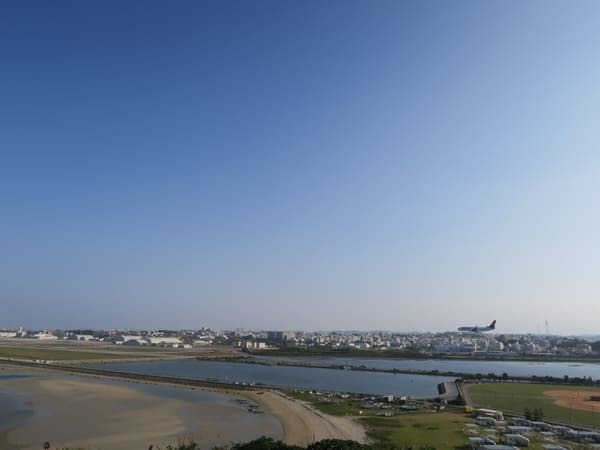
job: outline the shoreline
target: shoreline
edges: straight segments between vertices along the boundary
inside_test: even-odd
[[[133,448],[142,444],[146,446],[154,441],[163,446],[176,440],[180,433],[184,432],[185,428],[177,416],[182,403],[178,401],[161,402],[159,398],[153,398],[129,387],[78,379],[70,376],[48,376],[44,374],[33,374],[33,376],[7,383],[4,388],[11,389],[13,393],[26,400],[33,413],[31,417],[5,431],[6,448],[18,448],[26,450],[39,448],[42,442],[48,441],[59,448],[66,447],[115,450],[129,446]]]
[[[66,423],[73,430],[58,435],[58,445],[96,449],[146,448],[149,444],[165,446],[176,443],[178,438],[194,437],[203,448],[235,442],[244,442],[265,435],[280,439],[289,444],[306,445],[316,440],[329,438],[350,439],[367,442],[365,428],[351,418],[327,416],[277,391],[255,387],[244,390],[231,386],[205,386],[132,379],[77,373],[68,370],[58,371],[41,365],[37,367],[2,364],[0,368],[6,373],[26,373],[34,376],[30,378],[13,379],[11,383],[20,394],[27,393],[34,401],[35,417],[10,430],[0,431],[0,449],[14,449],[25,437],[47,432],[54,432]],[[188,395],[186,391],[197,391],[195,395],[201,396],[205,393],[215,393],[228,401],[227,408],[222,404],[187,404],[176,397]],[[261,405],[268,414],[252,414],[243,407],[231,407],[241,396]],[[181,389],[177,395],[163,397],[134,386],[161,386]],[[51,418],[52,426],[45,425],[38,412],[48,408],[54,408]],[[192,437],[183,422],[200,424]],[[104,422],[105,436],[97,436],[98,419]],[[119,439],[124,432],[131,437],[131,442],[124,446]],[[207,427],[207,418],[213,418],[214,423]],[[246,431],[240,432],[240,424],[246,424]],[[21,448],[38,449],[39,445]],[[238,423],[236,427],[230,428],[231,423]]]
[[[157,378],[157,376],[125,372],[121,374],[116,371],[88,368],[92,365],[100,365],[114,363],[197,360],[202,361],[225,362],[254,365],[296,367],[313,369],[342,370],[377,373],[446,377],[467,381],[475,379],[482,381],[527,382],[539,381],[542,377],[533,375],[529,376],[494,373],[477,373],[452,370],[426,369],[409,369],[368,367],[364,365],[353,365],[327,364],[311,361],[300,361],[309,355],[298,356],[298,360],[274,360],[261,359],[259,353],[248,353],[244,356],[238,355],[234,356],[194,355],[155,356],[109,359],[76,360],[60,361],[32,360],[9,358],[0,358],[0,363],[15,364],[31,366],[82,373],[90,373],[95,372],[99,375],[104,375],[128,378],[132,378],[140,376]],[[181,378],[186,384],[214,386],[218,387],[229,388],[231,384],[217,380],[201,380]],[[544,362],[574,362],[594,364],[594,360],[567,360],[563,361],[551,360]],[[573,376],[568,384],[585,384],[586,379]],[[285,389],[285,386],[261,384],[259,386],[265,389]],[[547,376],[543,378],[550,382],[562,384],[560,377]],[[465,361],[474,360],[499,361],[494,359],[474,358],[461,358]],[[523,359],[516,362],[539,362],[535,359]],[[454,358],[443,357],[433,359],[450,360]],[[394,358],[399,360],[404,359],[412,360],[415,358]],[[242,384],[235,387],[243,390]],[[176,379],[180,377],[164,377]]]
[[[52,371],[61,371],[61,372],[119,379],[135,380],[143,382],[153,382],[188,386],[192,386],[200,388],[211,388],[242,391],[255,390],[266,390],[283,391],[292,388],[303,389],[300,387],[293,387],[281,385],[261,383],[223,381],[222,379],[204,378],[205,379],[183,377],[171,375],[159,375],[142,372],[138,372],[122,370],[112,370],[101,368],[59,364],[44,362],[14,361],[4,361],[16,365],[44,369]],[[438,397],[440,394],[438,383],[437,393],[432,393],[429,395],[421,395],[417,397],[411,396],[412,398],[429,399]],[[372,396],[377,394],[365,392],[359,392],[353,391],[353,393],[362,396]],[[333,389],[329,392],[335,392]]]
[[[443,353],[380,351],[364,350],[341,351],[337,350],[323,351],[300,350],[296,351],[274,350],[249,350],[244,352],[247,356],[256,357],[265,356],[283,358],[287,357],[298,358],[321,358],[325,357],[338,358],[408,360],[441,360],[490,361],[539,362],[563,362],[586,363],[600,363],[600,356],[596,355],[585,356],[581,355],[573,355],[529,354],[512,354],[484,353],[480,354],[466,353]]]
[[[359,423],[352,417],[341,417],[328,415],[318,411],[305,402],[291,398],[280,391],[267,391],[260,394],[252,392],[242,394],[259,403],[280,420],[283,427],[284,435],[283,441],[287,444],[293,445],[306,446],[314,442],[326,439],[336,439],[351,440],[361,443],[367,443],[368,440],[365,427]]]
[[[250,353],[250,357],[230,361],[243,364],[253,364],[267,366],[276,366],[310,368],[334,370],[342,370],[366,372],[431,376],[438,376],[469,379],[476,378],[477,373],[473,372],[464,372],[452,370],[426,369],[415,369],[385,368],[369,367],[365,365],[337,364],[323,364],[310,359],[312,355],[295,356],[297,360],[288,360],[284,359],[278,360],[259,359],[262,355]],[[502,360],[496,359],[472,358],[452,359],[454,358],[429,358],[427,359],[446,361],[484,361],[497,362]],[[531,379],[541,378],[534,376],[520,376],[507,374],[506,379],[524,381]],[[592,360],[586,361],[573,360],[565,361],[550,360],[545,362],[555,362],[559,363],[576,362],[583,364],[594,364],[600,362]],[[397,357],[388,359],[404,360],[413,361],[426,358],[405,358]],[[479,374],[485,378],[490,375],[494,375],[496,379],[503,378],[502,374],[497,374],[489,373],[484,375]],[[541,362],[534,359],[524,359],[522,360],[514,360],[514,362]],[[361,357],[358,359],[387,359],[384,357]],[[202,358],[203,360],[222,361],[218,359]],[[300,361],[305,358],[308,361]],[[354,358],[349,355],[349,359]],[[281,356],[282,359],[287,356]]]

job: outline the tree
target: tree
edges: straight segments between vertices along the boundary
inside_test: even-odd
[[[235,444],[232,448],[232,450],[300,450],[302,447],[295,446],[286,444],[281,441],[276,441],[271,438],[263,436],[263,437],[257,439],[246,443]]]
[[[355,441],[348,440],[334,439],[325,439],[309,445],[306,450],[367,450],[371,448],[370,446],[361,444]]]
[[[188,440],[190,441],[179,441],[177,445],[178,446],[174,446],[168,445],[165,450],[199,450],[199,447],[197,443],[192,440]],[[152,448],[152,446],[149,447]]]

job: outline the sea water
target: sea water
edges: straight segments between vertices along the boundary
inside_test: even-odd
[[[102,369],[156,375],[219,381],[234,384],[254,384],[259,388],[260,384],[285,388],[311,389],[371,394],[422,397],[438,396],[438,384],[448,381],[453,381],[451,377],[417,375],[316,368],[282,366],[199,360],[176,360],[174,361],[156,361],[100,364],[94,367]]]
[[[32,416],[33,412],[32,408],[27,405],[25,399],[13,393],[10,387],[6,383],[7,380],[27,377],[27,375],[15,374],[2,374],[0,377],[0,431],[5,431],[15,427],[25,422],[28,418]]]

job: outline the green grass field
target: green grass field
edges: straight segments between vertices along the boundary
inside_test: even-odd
[[[329,399],[322,396],[318,396],[299,391],[289,390],[284,393],[290,397],[309,403],[317,409],[327,414],[337,416],[358,416],[363,408],[360,408],[360,401],[347,399]]]
[[[385,417],[377,414],[383,411],[378,409],[374,410],[361,408],[361,400],[347,399],[331,399],[302,392],[289,390],[285,392],[289,396],[308,403],[320,411],[331,415],[361,417],[361,421],[367,426],[369,437],[376,443],[390,444],[401,449],[406,443],[418,447],[428,445],[438,449],[456,449],[463,448],[467,438],[463,433],[464,423],[474,420],[461,412],[435,412],[430,409],[422,408],[416,411],[405,412],[401,410],[396,406],[393,417]]]
[[[361,419],[367,426],[369,430],[368,435],[375,441],[394,445],[400,447],[407,443],[417,447],[427,445],[439,449],[456,449],[465,447],[466,438],[462,431],[465,423],[471,419],[462,413],[444,412],[435,412],[427,410],[412,413],[405,413],[392,417],[368,417]]]
[[[133,353],[108,353],[73,350],[68,350],[41,348],[2,347],[0,348],[0,358],[5,358],[56,361],[91,360],[134,358],[144,355],[137,355]]]
[[[584,411],[555,405],[553,399],[544,395],[544,391],[555,390],[566,390],[573,391],[574,398],[577,391],[590,391],[597,392],[600,396],[600,389],[595,387],[520,383],[482,383],[465,385],[472,400],[477,406],[515,412],[522,414],[525,409],[542,408],[545,419],[563,422],[568,424],[600,427],[600,404],[596,412]]]
[[[141,347],[133,346],[124,346],[120,345],[118,346],[114,346],[110,348],[103,347],[102,350],[113,351],[125,353],[142,353],[147,352],[145,353],[166,352],[175,352],[179,350],[177,349],[166,348],[155,346],[139,346]]]

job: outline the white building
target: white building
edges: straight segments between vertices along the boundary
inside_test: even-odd
[[[179,338],[173,337],[148,337],[146,339],[150,345],[157,346],[163,346],[178,347],[184,344]]]
[[[56,340],[59,338],[58,337],[50,333],[45,332],[41,332],[34,335],[34,338],[42,340]]]
[[[94,336],[90,335],[75,335],[75,339],[79,341],[90,341],[97,340]]]
[[[148,342],[144,340],[142,336],[138,335],[123,335],[115,343],[119,345],[148,345]]]
[[[13,338],[17,336],[17,332],[7,331],[0,331],[0,338]]]

